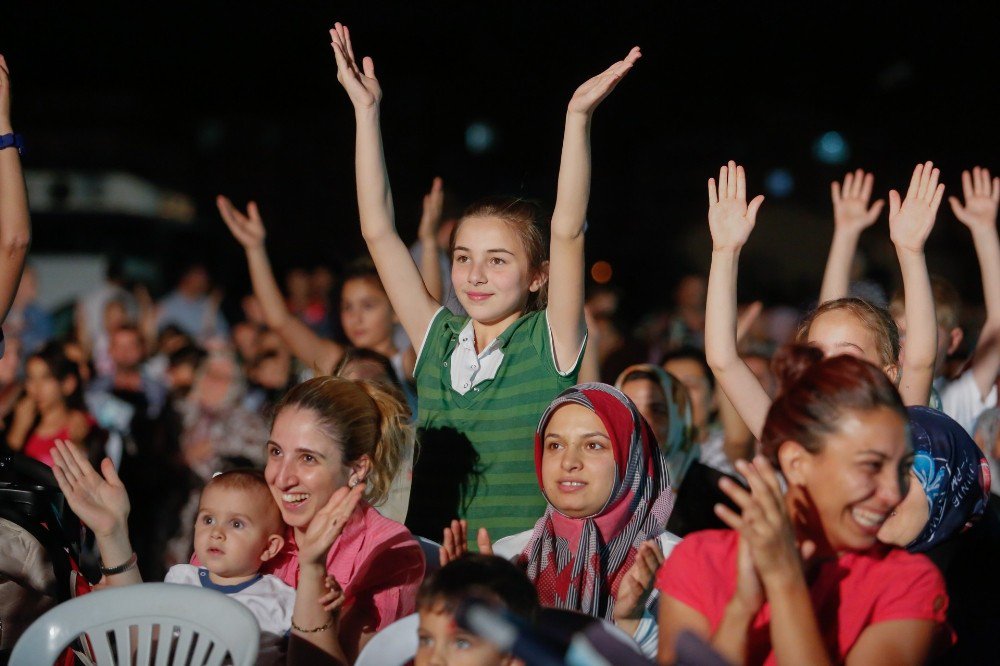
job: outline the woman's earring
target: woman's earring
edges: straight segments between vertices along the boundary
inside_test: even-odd
[[[357,478],[356,477],[352,477],[349,482],[349,488],[353,488],[357,486],[359,482]]]

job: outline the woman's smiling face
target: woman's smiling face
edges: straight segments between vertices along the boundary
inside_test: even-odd
[[[551,416],[544,432],[541,468],[544,495],[560,513],[572,518],[583,518],[597,514],[606,506],[614,487],[617,471],[612,442],[603,423],[596,413],[581,405],[570,403],[558,408]]]
[[[330,438],[320,427],[316,413],[312,410],[289,407],[280,412],[275,419],[267,449],[266,480],[285,522],[294,528],[305,529],[320,508],[324,507],[334,492],[348,484],[351,468],[344,464],[341,446]]]

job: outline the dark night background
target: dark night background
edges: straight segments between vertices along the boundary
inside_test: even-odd
[[[961,169],[980,164],[999,170],[997,4],[802,4],[497,2],[84,3],[6,2],[0,22],[0,47],[12,69],[14,126],[28,141],[25,168],[128,172],[193,197],[199,214],[191,229],[177,234],[147,222],[36,214],[34,251],[111,250],[159,256],[168,272],[186,257],[208,259],[233,297],[248,288],[243,256],[214,211],[213,196],[222,191],[241,203],[252,196],[262,205],[276,269],[326,262],[336,265],[363,251],[356,216],[353,169],[353,113],[337,81],[327,30],[336,19],[351,26],[358,55],[372,55],[384,91],[383,128],[400,232],[408,239],[415,234],[420,198],[434,175],[441,175],[459,205],[490,193],[519,193],[553,203],[565,105],[576,86],[641,44],[644,58],[596,115],[588,261],[608,259],[635,313],[668,301],[671,283],[683,272],[708,267],[705,181],[730,157],[747,165],[751,193],[763,191],[765,174],[778,167],[789,170],[796,186],[787,199],[768,196],[744,258],[740,296],[803,302],[816,294],[832,226],[828,183],[856,165],[875,171],[877,197],[906,186],[914,163],[931,158],[941,167],[949,195],[958,193]],[[931,269],[955,281],[968,302],[981,299],[971,239],[944,202],[928,250]],[[894,272],[885,213],[861,243],[890,282]],[[844,135],[851,153],[843,165],[820,164],[812,154],[816,138],[832,129]],[[488,121],[498,132],[495,148],[483,156],[466,151],[464,131],[472,121]]]

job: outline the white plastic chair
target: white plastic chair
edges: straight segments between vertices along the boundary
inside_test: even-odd
[[[384,628],[373,636],[365,646],[355,662],[355,666],[402,666],[414,658],[418,647],[418,637],[419,617],[416,612],[400,619]]]
[[[11,655],[9,666],[34,666],[38,664],[52,664],[78,636],[85,639],[97,665],[132,664],[132,653],[136,666],[182,664],[219,666],[228,653],[234,666],[253,666],[257,657],[260,630],[257,621],[247,608],[219,592],[193,586],[162,583],[146,583],[137,585],[100,590],[66,602],[50,610],[36,620],[20,638]]]
[[[440,568],[440,555],[441,545],[434,541],[424,537],[416,536],[418,542],[425,557],[425,575],[429,575]]]

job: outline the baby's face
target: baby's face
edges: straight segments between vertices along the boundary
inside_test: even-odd
[[[274,506],[269,496],[262,492],[214,486],[209,485],[202,494],[194,532],[194,550],[201,564],[217,579],[245,578],[254,574],[259,570],[263,561],[270,559],[272,538],[275,534]],[[219,584],[225,581],[215,580]]]

